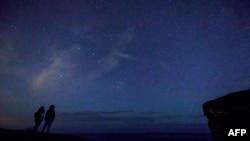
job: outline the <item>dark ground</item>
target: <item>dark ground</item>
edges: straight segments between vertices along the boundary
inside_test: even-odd
[[[211,134],[207,133],[192,134],[192,133],[188,134],[184,133],[172,133],[174,134],[166,133],[114,133],[101,133],[79,134],[70,135],[64,134],[50,134],[34,133],[30,131],[13,130],[5,129],[0,129],[0,141],[213,141],[212,136]]]
[[[30,131],[13,130],[5,129],[1,129],[0,127],[0,141],[215,141],[210,133],[100,133],[78,134],[50,134],[34,133]],[[241,141],[241,138],[233,137],[231,137],[226,139],[227,140],[228,139],[234,141]],[[245,139],[244,137],[244,141],[246,141]]]
[[[76,136],[83,137],[89,141],[214,141],[211,134],[209,133],[92,133],[88,134],[81,134]]]
[[[0,129],[0,140],[3,141],[86,141],[85,139],[71,135],[57,134],[48,134],[36,133],[29,131],[12,130],[6,129]]]

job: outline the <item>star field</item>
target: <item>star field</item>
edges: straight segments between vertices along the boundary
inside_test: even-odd
[[[201,105],[208,100],[218,97],[230,92],[249,88],[250,82],[250,61],[249,57],[250,47],[250,3],[246,1],[210,1],[204,0],[198,1],[144,0],[135,1],[125,0],[111,1],[107,0],[79,1],[56,0],[52,1],[46,0],[14,1],[10,0],[0,2],[0,110],[0,127],[15,128],[25,128],[33,126],[33,113],[43,104],[47,109],[50,104],[55,104],[58,117],[53,128],[55,132],[77,132],[84,131],[88,132],[117,131],[125,132],[132,131],[182,132],[184,126],[189,126],[194,131],[207,131],[206,120],[203,116]],[[76,120],[71,125],[69,120]]]

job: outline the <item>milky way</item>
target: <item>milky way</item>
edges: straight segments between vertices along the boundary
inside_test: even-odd
[[[117,131],[125,132],[132,131],[182,132],[184,126],[188,126],[191,131],[207,131],[206,120],[203,116],[201,105],[208,100],[221,96],[230,92],[246,89],[250,87],[250,61],[249,57],[250,47],[250,3],[245,1],[229,1],[225,2],[213,1],[173,1],[169,0],[149,1],[134,1],[130,0],[106,1],[99,0],[89,1],[85,0],[79,1],[54,0],[14,1],[14,0],[0,2],[0,98],[0,127],[15,128],[27,128],[33,126],[33,113],[43,104],[47,109],[50,104],[55,104],[58,117],[54,127],[54,132],[75,132],[84,131],[88,132]]]

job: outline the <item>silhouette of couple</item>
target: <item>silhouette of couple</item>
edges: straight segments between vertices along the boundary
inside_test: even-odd
[[[49,133],[50,128],[54,120],[55,116],[55,105],[51,105],[49,109],[46,111],[45,118],[44,116],[44,112],[45,110],[44,106],[41,106],[38,110],[38,111],[34,113],[35,124],[33,130],[35,132],[37,132],[38,128],[44,118],[45,120],[45,122],[43,127],[41,131],[43,133],[46,128],[47,128],[46,133]]]

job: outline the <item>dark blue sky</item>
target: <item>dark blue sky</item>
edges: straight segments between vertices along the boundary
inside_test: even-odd
[[[205,118],[201,107],[204,102],[231,92],[249,88],[250,84],[250,60],[249,56],[250,48],[250,2],[242,0],[217,1],[203,0],[198,1],[184,0],[136,0],[92,0],[69,1],[63,0],[22,0],[18,1],[12,0],[0,0],[0,122],[0,127],[24,129],[33,126],[33,113],[42,105],[48,108],[50,104],[55,104],[57,116],[53,127],[54,132],[151,132],[192,132],[207,131]]]

